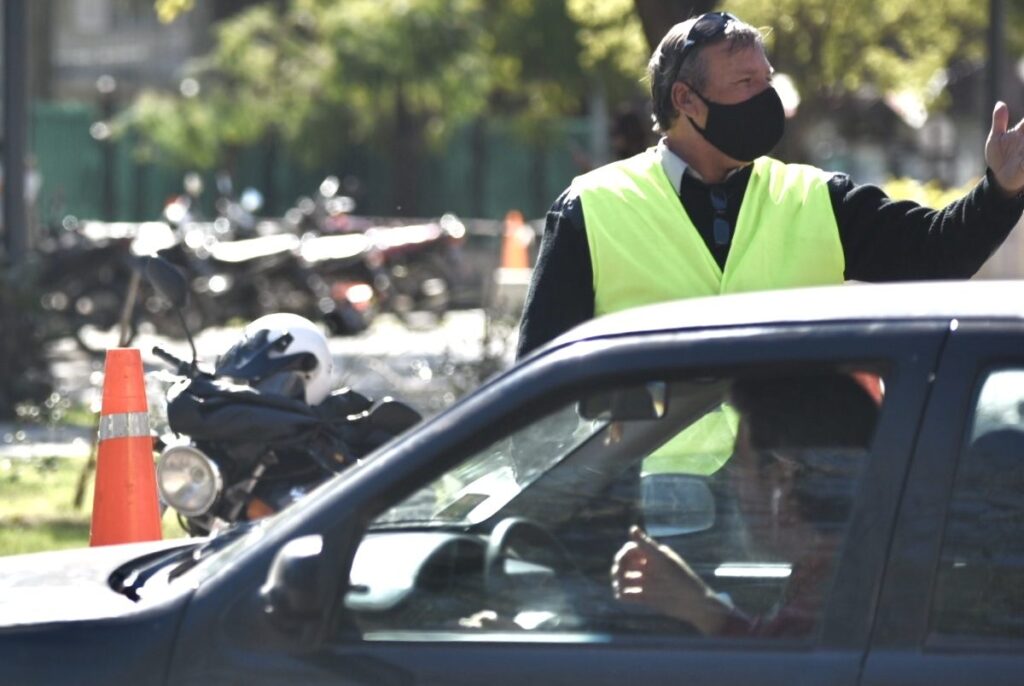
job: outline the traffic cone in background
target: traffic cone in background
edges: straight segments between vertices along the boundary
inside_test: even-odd
[[[128,348],[108,349],[106,356],[97,455],[94,498],[89,545],[96,546],[162,539],[162,532],[141,355],[138,349]]]
[[[494,287],[489,299],[488,308],[500,316],[518,317],[524,304],[532,273],[529,255],[529,248],[534,239],[533,229],[525,222],[521,212],[514,209],[506,212],[499,264],[493,275]]]
[[[510,210],[505,217],[501,259],[500,267],[504,269],[521,269],[530,268],[528,250],[533,238],[533,231],[525,223],[522,213],[517,210]]]

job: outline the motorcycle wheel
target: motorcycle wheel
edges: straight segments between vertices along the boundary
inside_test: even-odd
[[[334,310],[324,315],[324,320],[332,336],[350,336],[360,334],[368,328],[369,323],[364,315],[351,306],[339,304]]]
[[[441,260],[436,256],[432,256],[430,261],[408,268],[406,276],[396,280],[396,293],[392,310],[401,322],[407,327],[413,329],[429,329],[436,328],[442,324],[449,310],[451,301],[451,281]]]

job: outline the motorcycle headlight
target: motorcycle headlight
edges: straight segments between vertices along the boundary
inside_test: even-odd
[[[190,446],[174,446],[164,451],[158,459],[156,471],[158,488],[165,503],[185,516],[199,516],[207,513],[214,504],[221,492],[223,484],[221,475],[217,465],[198,449]]]

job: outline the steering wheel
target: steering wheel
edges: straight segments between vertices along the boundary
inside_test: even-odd
[[[510,517],[500,521],[490,533],[484,559],[484,583],[489,592],[507,589],[511,586],[511,580],[505,565],[511,549],[517,551],[517,559],[545,565],[559,574],[576,571],[576,565],[560,541],[544,526],[530,519],[519,517]]]

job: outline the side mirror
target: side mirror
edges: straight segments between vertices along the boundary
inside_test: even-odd
[[[287,542],[275,555],[265,582],[260,591],[266,617],[275,629],[291,635],[313,627],[315,622],[322,614],[324,603],[322,583],[323,559],[323,538],[315,534],[300,537]]]
[[[654,538],[676,536],[701,532],[710,529],[715,523],[716,513],[714,496],[706,482],[699,477],[683,474],[660,473],[643,476],[641,482],[641,510],[645,528]]]
[[[161,257],[150,256],[141,258],[141,273],[159,294],[175,308],[179,310],[187,305],[188,295],[188,284],[187,280],[177,267]]]

